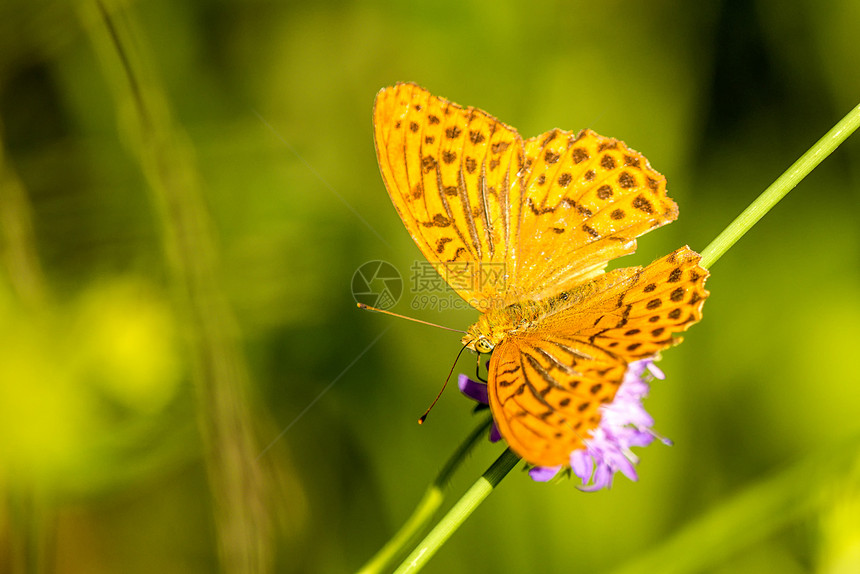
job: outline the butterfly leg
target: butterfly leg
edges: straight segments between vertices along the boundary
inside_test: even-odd
[[[481,375],[481,368],[480,370],[481,365],[482,355],[478,353],[476,364],[476,379],[484,383],[488,382],[487,378]]]

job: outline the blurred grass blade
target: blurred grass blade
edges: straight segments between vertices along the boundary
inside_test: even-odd
[[[692,522],[662,544],[618,569],[612,574],[637,574],[659,572],[663,574],[684,574],[715,570],[734,555],[763,541],[781,529],[816,512],[826,498],[825,494],[832,483],[843,480],[852,464],[857,464],[857,453],[860,448],[860,436],[848,443],[810,456],[794,466],[772,477],[759,482],[719,505],[716,509]]]
[[[0,256],[10,282],[19,300],[33,310],[46,301],[47,289],[36,247],[32,219],[32,212],[26,190],[6,156],[4,142],[0,139]],[[2,123],[0,123],[0,133],[2,133]]]
[[[454,473],[465,460],[468,454],[481,438],[485,436],[492,423],[491,415],[475,428],[459,446],[427,489],[412,514],[398,531],[360,570],[359,574],[375,574],[386,571],[389,566],[404,550],[427,526],[444,500],[444,489]]]
[[[261,468],[255,459],[259,449],[251,432],[254,422],[246,394],[249,376],[232,312],[220,287],[214,239],[203,198],[192,147],[186,135],[170,118],[169,104],[155,75],[147,65],[145,42],[135,30],[133,19],[110,1],[96,1],[95,10],[83,11],[83,17],[101,22],[102,26],[85,26],[101,58],[106,76],[115,93],[121,130],[154,194],[164,233],[164,247],[173,272],[174,286],[191,348],[198,399],[198,415],[205,446],[207,469],[214,500],[216,528],[223,570],[227,572],[264,572],[270,570],[272,561],[270,505],[266,499],[266,484]]]
[[[34,314],[41,313],[46,302],[48,291],[36,245],[31,205],[25,187],[7,158],[4,142],[0,137],[0,255],[7,279],[19,301]],[[10,480],[0,491],[5,499],[0,504],[0,554],[4,548],[2,532],[8,533],[9,568],[15,572],[39,573],[48,571],[56,525],[56,517],[53,507],[39,484],[23,484],[13,485]],[[0,555],[0,567],[5,563]]]

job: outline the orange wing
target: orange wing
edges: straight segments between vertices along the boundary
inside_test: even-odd
[[[518,293],[531,299],[542,299],[573,287],[599,275],[610,260],[636,251],[636,237],[676,219],[678,214],[677,205],[666,195],[666,178],[653,170],[644,156],[626,146],[623,142],[585,130],[578,133],[554,130],[525,142],[526,176],[511,192],[515,196],[520,192],[522,206],[516,237],[515,260],[511,262],[512,272],[511,284]]]
[[[701,308],[709,293],[703,287],[709,272],[698,266],[699,255],[685,246],[645,268],[637,267],[615,270],[566,294],[570,302],[569,306],[538,321],[533,328],[505,340],[494,349],[489,366],[489,403],[500,432],[514,451],[530,463],[543,466],[569,464],[569,453],[582,447],[582,442],[600,422],[600,406],[612,401],[623,378],[629,362],[651,356],[681,341],[675,335],[701,319]]]
[[[401,84],[379,91],[374,108],[374,128],[377,156],[386,187],[398,213],[424,256],[465,300],[480,310],[511,304],[524,299],[540,299],[599,276],[610,259],[635,251],[635,237],[677,218],[677,206],[666,195],[665,178],[650,168],[646,159],[620,142],[585,130],[578,134],[554,130],[524,142],[516,131],[481,110],[461,106],[434,96],[416,84]],[[451,278],[456,271],[472,273],[473,284],[467,286]],[[491,281],[483,280],[489,268]]]
[[[470,107],[465,108],[431,94],[415,84],[399,84],[379,91],[374,108],[374,126],[376,150],[383,179],[397,211],[420,250],[446,280],[457,270],[475,272],[463,269],[461,265],[502,264],[510,257],[512,223],[516,218],[518,206],[510,206],[510,190],[522,165],[523,143],[517,132],[484,112]],[[465,284],[455,281],[448,282],[472,306],[480,308],[480,303],[499,294],[499,282]]]

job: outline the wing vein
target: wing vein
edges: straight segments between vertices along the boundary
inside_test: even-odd
[[[553,364],[558,368],[568,374],[575,375],[582,375],[571,366],[564,363],[561,360],[542,348],[536,347],[532,349]]]
[[[465,178],[463,172],[463,165],[461,160],[458,171],[458,192],[462,205],[469,231],[478,261],[480,261],[482,254],[482,250],[476,227],[466,186]],[[463,158],[463,148],[461,147],[459,156]]]
[[[489,146],[485,150],[482,165],[482,169],[479,178],[479,182],[478,189],[480,193],[482,202],[486,237],[488,246],[490,260],[494,260],[495,250],[495,245],[493,241],[493,224],[490,219],[489,208],[490,208],[487,193],[486,176],[484,167]],[[492,142],[492,137],[495,133],[497,124],[493,121],[487,140]]]
[[[523,354],[527,359],[531,366],[544,381],[552,387],[561,390],[566,390],[535,358],[530,355],[523,352]],[[553,408],[536,390],[529,380],[527,376],[525,376],[526,381],[529,385],[530,389],[537,395],[539,395],[539,401],[551,408]]]

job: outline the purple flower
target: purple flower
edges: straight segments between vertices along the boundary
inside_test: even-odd
[[[639,458],[631,451],[632,447],[648,446],[656,437],[666,444],[672,443],[657,435],[652,429],[654,422],[641,403],[649,391],[649,381],[655,378],[663,380],[666,376],[654,364],[653,359],[643,359],[629,364],[622,383],[612,403],[603,407],[601,420],[597,428],[592,430],[590,438],[584,440],[585,447],[572,452],[570,456],[571,472],[583,481],[582,491],[594,491],[610,487],[615,473],[620,472],[633,481],[639,480],[635,468]],[[474,381],[463,375],[459,376],[460,391],[473,400],[486,404],[488,400],[486,384]],[[555,477],[563,467],[536,467],[530,468],[529,475],[534,481],[545,482]],[[498,440],[499,435],[495,422],[491,431],[491,440]]]
[[[488,404],[488,393],[486,384],[472,380],[464,374],[460,374],[458,378],[458,385],[462,393],[469,398],[483,404]],[[494,420],[489,433],[489,440],[494,443],[501,439],[501,435]]]

